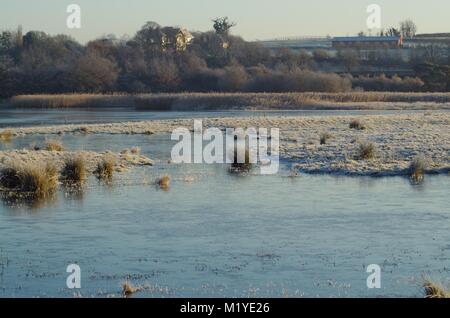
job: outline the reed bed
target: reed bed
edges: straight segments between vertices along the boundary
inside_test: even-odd
[[[92,94],[62,94],[60,95],[22,95],[11,98],[10,103],[12,107],[19,108],[92,108],[127,107],[134,106],[134,98],[128,95],[112,94],[114,95]]]
[[[450,93],[419,93],[387,92],[347,92],[343,93],[178,93],[156,94],[127,95],[117,94],[78,94],[56,95],[22,95],[14,97],[10,100],[10,106],[17,108],[93,108],[126,107],[142,110],[166,111],[173,110],[186,110],[190,111],[201,110],[237,109],[242,108],[277,109],[293,109],[308,106],[312,108],[331,108],[335,109],[339,104],[368,103],[450,103]]]

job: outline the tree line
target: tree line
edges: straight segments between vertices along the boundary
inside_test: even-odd
[[[38,31],[23,33],[20,26],[16,31],[0,31],[0,97],[8,97],[21,94],[54,93],[103,93],[114,92],[135,93],[192,91],[197,92],[280,92],[299,91],[342,92],[357,87],[369,90],[399,90],[410,91],[427,89],[432,90],[450,90],[450,78],[448,66],[424,61],[417,62],[417,75],[424,78],[354,78],[350,75],[343,75],[321,72],[319,66],[324,63],[336,63],[346,65],[349,71],[359,63],[355,52],[342,52],[333,58],[325,51],[318,50],[312,54],[281,49],[274,53],[256,42],[248,42],[229,32],[236,24],[225,18],[213,19],[213,31],[190,33],[186,30],[172,27],[163,27],[153,22],[147,22],[132,38],[120,38],[110,35],[91,41],[83,45],[67,35],[51,35]]]

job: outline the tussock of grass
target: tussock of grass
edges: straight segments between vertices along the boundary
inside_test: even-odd
[[[98,163],[97,168],[94,173],[97,177],[98,179],[105,180],[111,180],[113,176],[115,168],[116,161],[114,157],[110,156],[105,156],[102,161]]]
[[[81,156],[74,158],[70,158],[65,161],[64,166],[61,172],[61,178],[65,183],[81,184],[87,179],[86,164],[85,159]]]
[[[357,155],[357,159],[362,160],[366,160],[373,159],[375,156],[376,152],[376,148],[374,143],[366,141],[367,142],[361,142],[358,147]]]
[[[235,145],[234,152],[233,162],[231,166],[231,171],[234,172],[247,172],[252,168],[252,164],[250,150],[246,145],[245,147],[244,161],[240,157],[239,159],[239,155],[243,150],[244,152],[244,146],[243,145],[237,146],[239,145]]]
[[[168,191],[170,187],[170,182],[171,180],[169,176],[167,175],[165,175],[157,180],[156,184],[162,189]]]
[[[130,282],[128,280],[123,283],[122,284],[122,293],[123,297],[128,298],[132,296],[133,294],[138,292],[142,290],[143,288],[140,286],[135,286]]]
[[[323,145],[327,144],[328,141],[333,138],[333,135],[331,133],[325,132],[320,135],[320,144]]]
[[[88,131],[90,131],[88,127],[84,126],[78,128],[73,132],[79,132],[77,133],[86,134],[90,132]]]
[[[2,130],[4,131],[0,131],[0,142],[8,143],[11,142],[14,136],[14,135],[11,131],[7,130]]]
[[[425,294],[425,298],[442,298],[442,299],[446,298],[450,298],[450,291],[444,287],[439,283],[435,282],[430,279],[425,279],[424,283],[423,285]]]
[[[45,148],[47,151],[51,151],[60,152],[64,151],[64,147],[62,143],[60,141],[56,140],[48,140],[47,142],[46,140]]]
[[[423,180],[427,166],[427,162],[426,162],[425,158],[419,156],[419,157],[414,158],[409,167],[409,175],[412,180],[417,181]]]
[[[130,152],[135,155],[137,155],[141,154],[141,148],[139,147],[135,147],[131,148]]]
[[[58,172],[56,166],[52,164],[42,165],[26,164],[18,165],[15,164],[4,168],[0,171],[0,185],[5,189],[17,193],[29,195],[34,198],[43,199],[51,196],[57,190],[57,178]]]
[[[350,130],[351,129],[360,130],[365,130],[366,128],[366,127],[363,123],[358,120],[352,120],[349,125]]]

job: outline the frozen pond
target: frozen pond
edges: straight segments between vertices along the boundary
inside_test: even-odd
[[[188,111],[183,112],[177,111],[169,112],[141,111],[137,111],[133,109],[125,108],[73,109],[22,109],[0,108],[0,128],[10,127],[42,125],[79,124],[108,123],[112,122],[135,121],[167,119],[193,118],[223,117],[260,115],[273,116],[285,115],[292,116],[296,116],[349,115],[347,116],[378,114],[416,113],[424,111],[404,110],[400,111],[396,110],[383,110],[379,111],[371,110],[319,110],[265,111],[204,111],[206,112],[196,111],[192,112]]]
[[[326,176],[308,176],[290,177],[290,162],[284,162],[282,171],[276,176],[240,175],[231,174],[223,165],[173,165],[167,163],[172,143],[166,135],[143,136],[67,135],[62,138],[66,149],[105,150],[117,151],[139,145],[143,153],[156,161],[155,167],[138,168],[116,177],[112,185],[105,185],[92,178],[82,194],[70,195],[60,192],[55,200],[38,207],[12,206],[6,201],[0,207],[0,297],[40,296],[45,297],[72,297],[74,292],[66,288],[66,267],[73,263],[79,264],[82,271],[82,296],[120,296],[122,282],[128,279],[134,284],[145,287],[135,297],[247,297],[336,297],[421,296],[422,275],[428,274],[446,283],[450,268],[450,211],[448,205],[448,192],[450,181],[448,176],[428,177],[422,185],[412,185],[406,178],[350,178]],[[366,285],[368,264],[379,264],[382,269],[382,289],[369,290]],[[11,145],[2,145],[2,149],[27,147],[34,142],[42,142],[47,136],[15,138]],[[171,189],[165,192],[152,185],[154,178],[166,174],[172,177]]]

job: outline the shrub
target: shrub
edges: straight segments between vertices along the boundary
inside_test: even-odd
[[[353,78],[352,81],[353,87],[357,87],[367,91],[383,91],[402,92],[406,92],[421,91],[425,83],[421,79],[417,78],[408,77],[402,78],[396,75],[391,78],[389,78],[383,74],[383,75],[372,77],[368,77],[362,76]]]
[[[268,70],[267,72],[254,76],[247,86],[247,91],[256,92],[333,92],[333,93],[349,91],[351,88],[351,83],[349,79],[335,74],[306,71],[296,69],[289,72]]]
[[[249,77],[245,69],[239,65],[234,66],[229,66],[224,68],[223,75],[219,79],[218,85],[221,91],[231,91],[235,92],[238,91],[242,91],[248,81]]]

